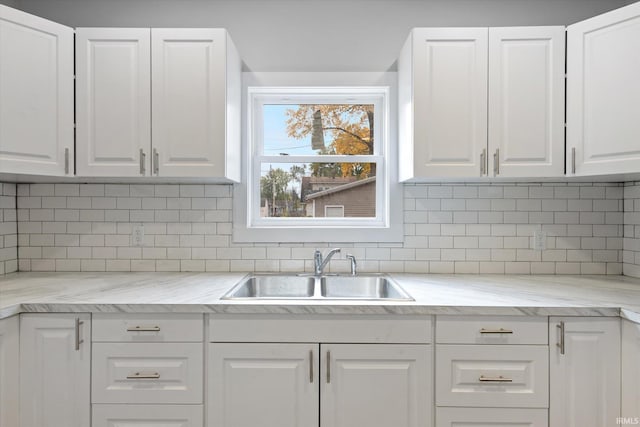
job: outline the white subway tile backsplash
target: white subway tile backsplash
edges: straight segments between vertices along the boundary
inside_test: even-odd
[[[640,194],[640,182],[627,182],[623,188],[624,205],[623,224],[624,223],[622,244],[623,250],[623,274],[635,277],[640,277],[640,224]],[[607,249],[614,249],[614,245],[619,242],[615,241],[609,242],[609,236],[607,236]],[[614,218],[606,218],[612,220]]]
[[[350,265],[343,258],[347,252],[357,255],[359,271],[425,273],[615,274],[638,271],[640,256],[640,183],[615,184],[567,183],[549,184],[405,184],[404,189],[404,241],[397,244],[374,243],[360,244],[236,244],[232,242],[232,185],[25,184],[5,184],[0,199],[0,245],[0,273],[5,273],[9,264],[26,271],[291,271],[312,270],[313,249],[340,246],[345,250],[329,265],[330,271],[348,271]],[[547,250],[532,250],[532,234],[539,228],[547,232]],[[144,247],[132,247],[131,231],[134,224],[144,224]]]

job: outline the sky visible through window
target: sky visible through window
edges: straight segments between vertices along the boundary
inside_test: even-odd
[[[287,134],[286,111],[296,107],[295,105],[281,105],[274,104],[270,105],[264,105],[264,120],[263,124],[264,128],[264,155],[279,155],[279,153],[285,152],[291,155],[316,155],[316,151],[312,149],[311,142],[311,134],[301,139],[290,138]]]

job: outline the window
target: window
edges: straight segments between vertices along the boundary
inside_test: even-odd
[[[327,217],[344,217],[344,206],[334,205],[326,205],[325,208],[324,216]]]
[[[391,217],[390,213],[389,116],[389,87],[249,87],[246,124],[247,134],[246,179],[245,185],[246,215],[242,225],[234,224],[234,241],[326,241],[331,242],[354,241],[399,241],[403,236],[396,231],[393,238],[385,237],[383,232],[390,229]],[[381,231],[376,237],[361,238],[354,237],[354,233],[366,234],[373,230]]]

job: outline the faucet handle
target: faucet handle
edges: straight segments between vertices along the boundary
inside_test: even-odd
[[[351,275],[355,276],[357,273],[357,265],[356,258],[355,256],[351,254],[347,254],[346,257],[346,258],[350,260],[351,271]]]

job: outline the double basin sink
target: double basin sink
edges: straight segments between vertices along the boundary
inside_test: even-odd
[[[333,275],[311,276],[303,274],[296,275],[268,274],[253,274],[246,277],[221,298],[227,300],[286,300],[290,299],[309,300],[371,300],[394,301],[413,301],[412,297],[405,292],[396,282],[386,275]]]

